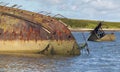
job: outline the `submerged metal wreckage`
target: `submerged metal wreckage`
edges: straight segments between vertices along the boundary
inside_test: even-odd
[[[115,40],[115,36],[114,33],[107,34],[103,31],[101,25],[102,27],[102,23],[101,21],[98,25],[98,27],[97,25],[93,31],[91,31],[90,37],[89,35],[88,41],[114,41]]]
[[[80,49],[69,29],[62,23],[54,19],[49,16],[47,16],[40,14],[28,11],[15,8],[10,7],[0,6],[0,52],[6,53],[37,53],[50,55],[49,54],[55,55],[53,54],[60,55],[80,55]]]

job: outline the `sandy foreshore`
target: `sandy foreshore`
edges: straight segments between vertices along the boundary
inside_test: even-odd
[[[70,31],[75,32],[89,32],[93,30],[94,29],[84,28],[70,28],[69,27]],[[116,31],[120,31],[120,29],[115,29],[113,28],[109,29],[105,29],[103,28],[104,31],[112,31],[112,32]]]

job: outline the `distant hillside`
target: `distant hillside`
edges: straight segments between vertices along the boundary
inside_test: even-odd
[[[92,28],[92,29],[96,27],[100,21],[90,20],[83,20],[73,19],[61,18],[57,18],[55,19],[60,20],[69,26],[69,27],[74,28]],[[116,29],[120,28],[120,22],[103,22],[102,28],[110,29],[111,28],[118,28]]]

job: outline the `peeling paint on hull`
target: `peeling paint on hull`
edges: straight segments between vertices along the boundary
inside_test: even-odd
[[[90,35],[89,39],[87,40],[90,41],[99,41],[97,42],[102,41],[114,41],[115,39],[115,35],[113,34],[107,34],[101,38],[99,38],[95,35]]]
[[[115,35],[113,34],[106,34],[105,36],[95,41],[115,41]]]
[[[9,7],[0,6],[0,52],[18,53],[32,53],[45,54],[50,55],[48,54],[57,55],[80,55],[80,47],[79,49],[78,45],[70,31],[64,24],[60,22],[55,19],[48,16],[44,16],[44,15],[28,11],[18,9]]]
[[[0,50],[1,54],[2,52],[6,53],[4,52],[11,53],[32,53],[37,54],[42,53],[40,54],[45,54],[50,55],[48,54],[52,55],[50,54],[57,55],[80,55],[79,49],[78,47],[74,48],[75,44],[75,40],[74,42],[73,40],[67,41],[62,40],[64,41],[59,41],[51,40],[53,41],[47,40],[39,41],[35,42],[37,41],[24,41],[18,40],[15,40],[11,41],[0,41]],[[49,46],[47,49],[48,44]],[[71,52],[74,51],[73,53]]]

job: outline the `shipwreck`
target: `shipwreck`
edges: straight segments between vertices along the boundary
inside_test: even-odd
[[[114,33],[105,33],[103,29],[102,28],[102,22],[101,22],[94,28],[93,32],[92,30],[88,39],[88,41],[114,41],[115,40],[115,36]]]
[[[70,30],[61,22],[49,16],[47,16],[37,13],[20,9],[11,7],[1,6],[0,7],[0,53],[31,53],[38,54],[55,55],[80,55],[80,49],[77,43]]]

